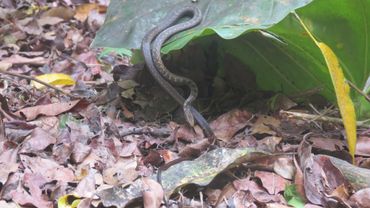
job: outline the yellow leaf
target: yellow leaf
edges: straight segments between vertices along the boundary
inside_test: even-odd
[[[325,59],[331,78],[334,87],[338,105],[343,122],[345,128],[347,141],[350,154],[354,158],[357,137],[356,132],[356,116],[354,106],[350,96],[350,88],[345,79],[342,69],[336,56],[329,46],[324,43],[317,41],[302,21],[297,14],[295,14],[298,19],[306,31],[315,43],[320,49]]]
[[[43,81],[51,85],[74,85],[75,83],[75,82],[71,76],[65,74],[59,73],[53,73],[51,74],[46,74],[35,77],[36,78],[41,81]],[[45,86],[37,82],[33,81],[32,80],[31,85],[38,89],[44,88]]]
[[[78,20],[82,22],[86,20],[88,16],[90,11],[93,10],[98,9],[98,4],[92,3],[88,3],[86,4],[78,5],[76,9],[76,13],[74,17]]]
[[[78,204],[81,202],[81,198],[75,195],[64,195],[58,199],[58,208],[77,208]]]

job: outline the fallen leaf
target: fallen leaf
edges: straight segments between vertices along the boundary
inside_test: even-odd
[[[73,192],[77,194],[80,197],[91,198],[94,196],[95,192],[95,185],[96,187],[95,178],[95,174],[98,172],[94,169],[90,168],[88,175],[81,180],[74,191]]]
[[[45,74],[38,76],[34,77],[41,81],[45,82],[51,85],[74,85],[75,83],[75,82],[72,77],[66,74],[58,73],[54,73],[50,74]],[[31,83],[31,85],[38,89],[41,89],[46,87],[46,86],[38,82],[36,82],[32,80]]]
[[[47,132],[44,130],[40,128],[35,128],[32,132],[30,136],[24,143],[22,148],[20,152],[25,153],[32,153],[43,150],[50,145],[56,143],[56,138],[52,136]]]
[[[18,187],[18,189],[12,193],[13,198],[14,199],[12,200],[21,205],[26,205],[31,204],[39,208],[47,208],[52,207],[52,202],[44,199],[47,198],[43,195],[43,191],[41,189],[47,181],[43,176],[38,173],[25,173],[24,178],[24,185],[27,189],[27,191],[25,190],[23,186]]]
[[[18,64],[25,64],[36,65],[41,66],[46,64],[47,62],[47,61],[44,57],[40,57],[30,58],[20,56],[20,55],[15,54],[7,58],[4,58],[1,62],[3,66],[9,66],[9,64],[13,65]]]
[[[63,196],[58,199],[58,208],[77,208],[81,201],[81,198],[77,196],[72,194],[68,194]]]
[[[356,146],[356,155],[366,156],[370,156],[370,137],[364,136],[360,136],[358,139]]]
[[[55,116],[70,110],[77,105],[80,101],[81,100],[76,100],[74,101],[62,103],[56,103],[44,105],[39,105],[37,106],[24,108],[15,112],[15,115],[22,117],[26,117],[24,118],[28,121],[35,119],[38,116],[44,115],[45,116]]]
[[[95,3],[85,3],[87,4],[82,4],[77,6],[76,11],[76,15],[75,13],[74,18],[82,22],[84,22],[87,18],[90,12],[90,11],[98,9],[99,5]]]
[[[277,128],[280,126],[280,121],[273,117],[264,115],[259,115],[257,119],[253,125],[251,129],[251,133],[252,135],[257,134],[263,134],[276,135],[276,132],[270,127]]]
[[[20,159],[23,166],[30,171],[39,173],[49,181],[55,180],[59,181],[68,182],[73,181],[75,177],[73,171],[69,168],[64,167],[56,163],[55,161],[38,157],[31,157],[24,155],[20,155]]]
[[[103,179],[105,183],[112,185],[125,184],[130,183],[136,179],[139,175],[139,173],[136,169],[137,165],[137,162],[133,159],[123,160],[121,159],[111,167],[107,168],[103,170]]]
[[[294,176],[295,168],[293,162],[292,157],[279,157],[274,163],[273,168],[275,172],[286,179],[292,180]]]
[[[239,131],[247,125],[252,117],[251,113],[247,111],[238,109],[236,109],[219,116],[216,120],[212,121],[210,125],[214,132],[217,138],[218,139],[227,142]]]
[[[0,207],[3,208],[19,208],[19,207],[16,203],[12,202],[6,202],[5,200],[1,200],[0,203]]]
[[[365,188],[367,189],[362,189],[353,194],[350,198],[349,201],[358,207],[365,208],[370,208],[370,188]]]
[[[254,175],[260,179],[264,188],[268,191],[268,193],[272,195],[275,194],[276,194],[284,190],[286,186],[290,184],[290,182],[289,181],[274,173],[263,171],[255,171]]]
[[[10,162],[2,162],[1,160],[0,165],[0,186],[3,186],[7,181],[10,174],[16,172],[18,169],[19,165],[18,163]]]
[[[64,20],[68,20],[72,18],[74,16],[75,12],[71,8],[67,7],[55,7],[53,8],[52,8],[42,14],[42,17],[56,17],[60,18]]]
[[[144,177],[143,180],[143,203],[145,208],[155,208],[160,207],[164,194],[164,192],[160,184],[154,180],[149,178]]]

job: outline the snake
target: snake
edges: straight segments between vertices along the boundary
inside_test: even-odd
[[[195,23],[195,25],[187,24],[189,25],[181,24],[175,25],[175,23],[185,16],[192,15],[193,13],[193,17],[190,21],[195,20],[194,18],[198,18],[201,17],[201,13],[199,9],[193,5],[191,6],[184,6],[179,9],[175,9],[173,12],[166,16],[162,22],[148,32],[147,32],[142,41],[141,48],[147,68],[153,77],[166,92],[171,96],[172,96],[177,103],[183,106],[185,114],[190,112],[191,116],[203,130],[205,135],[209,140],[211,144],[216,141],[216,137],[207,121],[191,104],[191,99],[195,99],[197,92],[197,87],[195,84],[190,86],[191,91],[193,87],[193,98],[185,100],[184,97],[162,76],[172,75],[166,72],[162,75],[160,72],[167,70],[164,66],[160,56],[160,52],[163,42],[168,38],[169,34],[167,31],[164,35],[158,35],[163,31],[172,26],[172,32],[185,30],[200,23]],[[192,158],[178,158],[166,164],[158,169],[157,178],[157,182],[161,185],[161,172],[167,169],[171,166],[180,162],[191,159]],[[158,56],[153,60],[153,51]],[[156,48],[152,45],[152,41],[156,42]],[[164,200],[167,206],[168,202],[164,196]],[[170,76],[169,79],[170,81],[173,76]]]
[[[195,123],[194,118],[191,112],[190,108],[191,104],[196,98],[198,94],[198,89],[196,83],[192,80],[188,78],[177,75],[169,71],[164,64],[161,58],[161,49],[165,41],[172,37],[173,35],[196,26],[201,22],[202,18],[201,12],[198,7],[194,7],[187,9],[183,10],[180,17],[193,16],[190,20],[169,27],[163,31],[157,36],[153,42],[152,47],[152,57],[157,69],[162,76],[173,84],[183,86],[181,85],[186,85],[190,90],[190,94],[183,104],[183,108],[185,116],[186,121],[193,127]]]
[[[158,70],[162,70],[156,67],[161,65],[155,62],[152,55],[152,51],[160,51],[160,48],[152,48],[152,43],[157,37],[161,32],[172,26],[175,27],[184,27],[185,30],[184,24],[180,24],[176,25],[174,24],[185,16],[197,13],[201,14],[200,10],[195,6],[191,5],[187,5],[175,10],[169,14],[155,27],[148,32],[147,32],[142,41],[141,48],[146,65],[148,70],[154,78],[159,84],[169,95],[173,97],[176,102],[182,106],[183,106],[186,101],[182,95],[162,76]],[[187,109],[204,132],[205,136],[211,141],[215,141],[215,136],[212,130],[207,121],[194,107],[187,103]],[[156,40],[159,42],[163,42],[166,40]],[[167,37],[162,36],[163,39]],[[195,84],[196,92],[197,88]],[[195,15],[193,15],[193,19]]]

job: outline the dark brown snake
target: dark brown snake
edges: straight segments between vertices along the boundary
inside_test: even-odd
[[[141,47],[146,64],[149,71],[152,75],[165,91],[167,91],[178,103],[189,111],[191,115],[203,130],[206,136],[212,141],[214,142],[215,136],[207,121],[196,109],[191,106],[191,101],[196,98],[194,97],[194,91],[193,96],[187,99],[188,102],[182,97],[172,85],[165,80],[162,76],[159,71],[163,72],[168,70],[164,67],[159,54],[159,59],[157,56],[156,61],[160,60],[162,63],[155,62],[153,58],[152,52],[157,51],[156,54],[161,53],[160,52],[160,48],[157,48],[152,47],[152,43],[157,36],[163,31],[170,27],[173,32],[177,31],[181,31],[189,28],[199,24],[198,20],[193,22],[194,17],[198,18],[201,17],[201,12],[196,6],[190,5],[188,6],[184,6],[179,9],[175,9],[171,14],[167,15],[161,23],[146,34],[142,42],[142,46]],[[193,18],[187,22],[193,23],[194,25],[182,23],[177,25],[175,23],[184,17],[189,16],[192,15]],[[168,38],[167,36],[161,35],[162,40],[157,40],[156,38],[157,43],[162,43]],[[190,80],[194,85],[190,87],[192,91],[195,85],[195,91],[196,91],[195,95],[196,97],[197,92],[197,88],[195,83]],[[168,80],[174,81],[172,72]],[[174,34],[165,33],[168,35],[172,35]],[[161,47],[162,44],[159,44],[159,47]]]
[[[173,35],[188,29],[194,27],[200,23],[202,19],[201,11],[196,7],[193,9],[187,9],[182,13],[181,13],[183,17],[191,15],[193,17],[189,20],[173,26],[169,27],[160,33],[155,39],[152,45],[152,54],[153,60],[157,69],[162,76],[173,84],[178,85],[184,85],[188,86],[190,90],[190,94],[183,104],[183,108],[186,120],[193,127],[195,123],[194,118],[190,110],[191,104],[196,98],[198,94],[198,90],[197,86],[194,81],[188,78],[180,76],[170,72],[166,67],[163,62],[161,58],[161,52],[160,50],[165,41],[172,37]]]
[[[141,48],[148,70],[163,89],[169,93],[179,104],[183,106],[185,116],[190,125],[194,125],[194,119],[203,130],[210,143],[215,143],[216,137],[205,118],[193,107],[191,106],[191,102],[196,98],[198,90],[196,84],[191,80],[187,78],[181,77],[172,73],[167,70],[162,61],[160,51],[163,44],[166,40],[176,33],[193,27],[199,24],[202,18],[200,9],[195,6],[191,5],[176,9],[171,13],[165,17],[163,22],[148,32],[143,39]],[[191,91],[190,96],[185,100],[167,80],[171,81],[174,84],[187,85]],[[167,169],[171,166],[182,161],[187,160],[192,158],[179,158],[181,159],[176,159],[158,169],[157,180],[161,184],[161,172]],[[189,16],[193,17],[191,19],[180,24],[176,24],[181,18]]]

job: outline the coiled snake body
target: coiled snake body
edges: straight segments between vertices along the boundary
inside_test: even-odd
[[[191,104],[196,98],[198,93],[198,88],[194,81],[185,77],[179,76],[175,74],[170,72],[163,63],[160,50],[165,41],[175,34],[193,27],[197,25],[201,22],[202,18],[200,10],[196,7],[194,7],[190,9],[183,10],[180,17],[185,16],[192,15],[191,19],[182,23],[169,27],[160,33],[156,38],[153,43],[152,52],[153,60],[158,70],[163,77],[172,83],[176,85],[184,85],[188,86],[190,90],[190,94],[183,104],[184,113],[187,121],[193,127],[195,123],[194,118],[190,110]]]
[[[163,43],[173,34],[193,27],[199,23],[201,19],[201,12],[196,6],[184,6],[168,15],[161,23],[147,33],[143,39],[141,48],[148,70],[164,90],[166,90],[179,104],[183,106],[185,113],[185,115],[190,124],[192,118],[196,121],[203,130],[206,136],[212,141],[214,142],[215,136],[207,121],[205,119],[196,109],[191,106],[191,102],[197,97],[197,87],[193,81],[189,79],[175,75],[168,71],[165,66],[164,66],[160,56],[160,50]],[[185,100],[170,83],[169,83],[163,78],[165,77],[173,83],[178,84],[184,84],[190,86],[191,91],[189,98]],[[186,22],[176,25],[175,23],[184,17],[192,14],[192,19]],[[152,46],[153,40],[156,43]],[[164,73],[161,76],[160,72]]]

